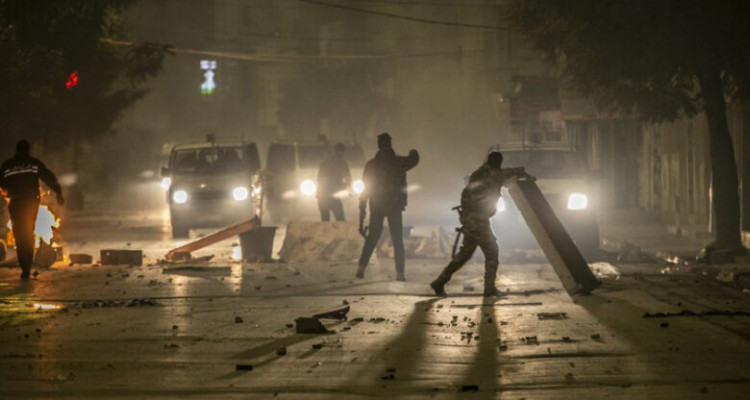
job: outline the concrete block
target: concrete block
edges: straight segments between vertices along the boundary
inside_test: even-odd
[[[106,250],[101,250],[100,253],[101,261],[102,265],[127,265],[142,266],[142,250],[118,250],[108,249]]]
[[[363,238],[358,232],[358,226],[356,222],[346,222],[340,221],[324,222],[298,221],[287,224],[286,234],[279,254],[281,259],[287,262],[352,262],[358,259],[364,242]]]
[[[75,264],[90,264],[94,261],[92,255],[86,254],[71,254],[69,255],[70,263]]]

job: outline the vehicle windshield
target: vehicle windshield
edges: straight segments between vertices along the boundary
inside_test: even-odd
[[[249,170],[249,163],[243,147],[210,147],[212,148],[190,149],[176,150],[173,156],[173,169],[175,174],[209,173],[234,172]]]
[[[507,151],[503,152],[503,168],[513,168],[524,167],[527,173],[538,178],[582,178],[585,172],[580,157],[577,153],[569,151],[544,151],[535,150],[531,151]]]

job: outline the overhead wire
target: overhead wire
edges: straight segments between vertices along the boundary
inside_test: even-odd
[[[326,61],[366,61],[396,59],[419,58],[454,56],[458,55],[465,56],[475,54],[481,54],[487,52],[487,49],[454,51],[450,52],[422,53],[394,55],[378,55],[374,54],[368,55],[270,55],[220,51],[195,49],[175,47],[170,47],[169,52],[176,53],[197,55],[246,61],[265,62],[303,62]],[[117,40],[102,38],[101,42],[116,46],[129,47],[134,45],[132,41]]]
[[[509,30],[509,28],[497,25],[489,25],[466,23],[455,22],[436,20],[414,17],[391,13],[377,11],[337,4],[330,3],[317,0],[298,0],[296,1],[312,4],[316,4],[322,6],[341,9],[385,17],[423,23],[430,24],[468,28],[481,29],[504,30]]]

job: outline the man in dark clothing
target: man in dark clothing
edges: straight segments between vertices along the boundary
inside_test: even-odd
[[[454,273],[460,269],[472,256],[478,246],[485,255],[484,297],[494,296],[501,297],[502,293],[495,287],[496,274],[499,264],[499,251],[497,241],[491,228],[490,219],[496,212],[497,203],[501,195],[502,186],[512,178],[526,176],[523,168],[513,169],[501,169],[503,158],[501,152],[493,152],[488,155],[487,160],[482,166],[471,174],[468,184],[463,190],[461,196],[460,221],[462,225],[463,241],[459,251],[436,279],[430,285],[437,295],[442,297],[446,296],[444,287]]]
[[[345,219],[342,201],[340,197],[345,194],[347,189],[351,183],[351,177],[348,165],[344,157],[345,146],[341,143],[337,143],[334,147],[334,154],[325,160],[321,165],[318,171],[317,179],[318,185],[316,195],[321,216],[322,221],[329,221],[331,211],[337,221],[344,221]]]
[[[387,218],[394,250],[394,254],[397,276],[397,280],[404,281],[405,257],[404,253],[402,211],[404,211],[407,204],[406,179],[406,172],[418,164],[419,160],[419,153],[412,148],[408,156],[397,156],[391,146],[391,137],[387,132],[378,136],[378,151],[373,159],[366,163],[363,174],[364,191],[360,195],[359,205],[360,211],[360,233],[366,237],[359,262],[359,266],[356,276],[364,279],[364,271],[382,233],[384,219]],[[368,201],[370,209],[369,232],[363,227]]]
[[[17,143],[16,155],[5,161],[0,168],[0,188],[7,192],[7,196],[10,200],[8,208],[13,227],[13,235],[15,239],[17,257],[22,270],[21,279],[28,279],[33,260],[34,248],[34,228],[40,202],[39,178],[56,193],[58,204],[63,205],[64,201],[61,188],[54,174],[46,168],[42,162],[30,156],[30,146],[27,141],[22,140]]]

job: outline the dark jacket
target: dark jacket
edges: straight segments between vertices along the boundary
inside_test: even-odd
[[[317,180],[318,184],[317,191],[317,197],[320,198],[333,196],[334,194],[347,189],[351,183],[351,177],[348,165],[343,156],[334,154],[322,163],[318,171]]]
[[[397,156],[392,148],[386,148],[378,151],[373,159],[366,163],[363,174],[363,181],[365,188],[360,197],[360,209],[365,209],[369,199],[370,208],[404,210],[407,204],[406,179],[406,172],[418,164],[420,156],[416,150],[412,150],[408,156]]]
[[[54,174],[39,160],[30,156],[21,156],[17,155],[5,161],[0,168],[0,188],[4,189],[8,193],[8,197],[12,199],[38,199],[40,195],[39,188],[39,178],[51,189],[61,195],[62,190]]]
[[[467,217],[480,218],[490,218],[495,214],[502,187],[508,180],[517,174],[511,170],[493,167],[485,163],[470,175],[469,182],[462,192],[461,199],[462,215]]]

